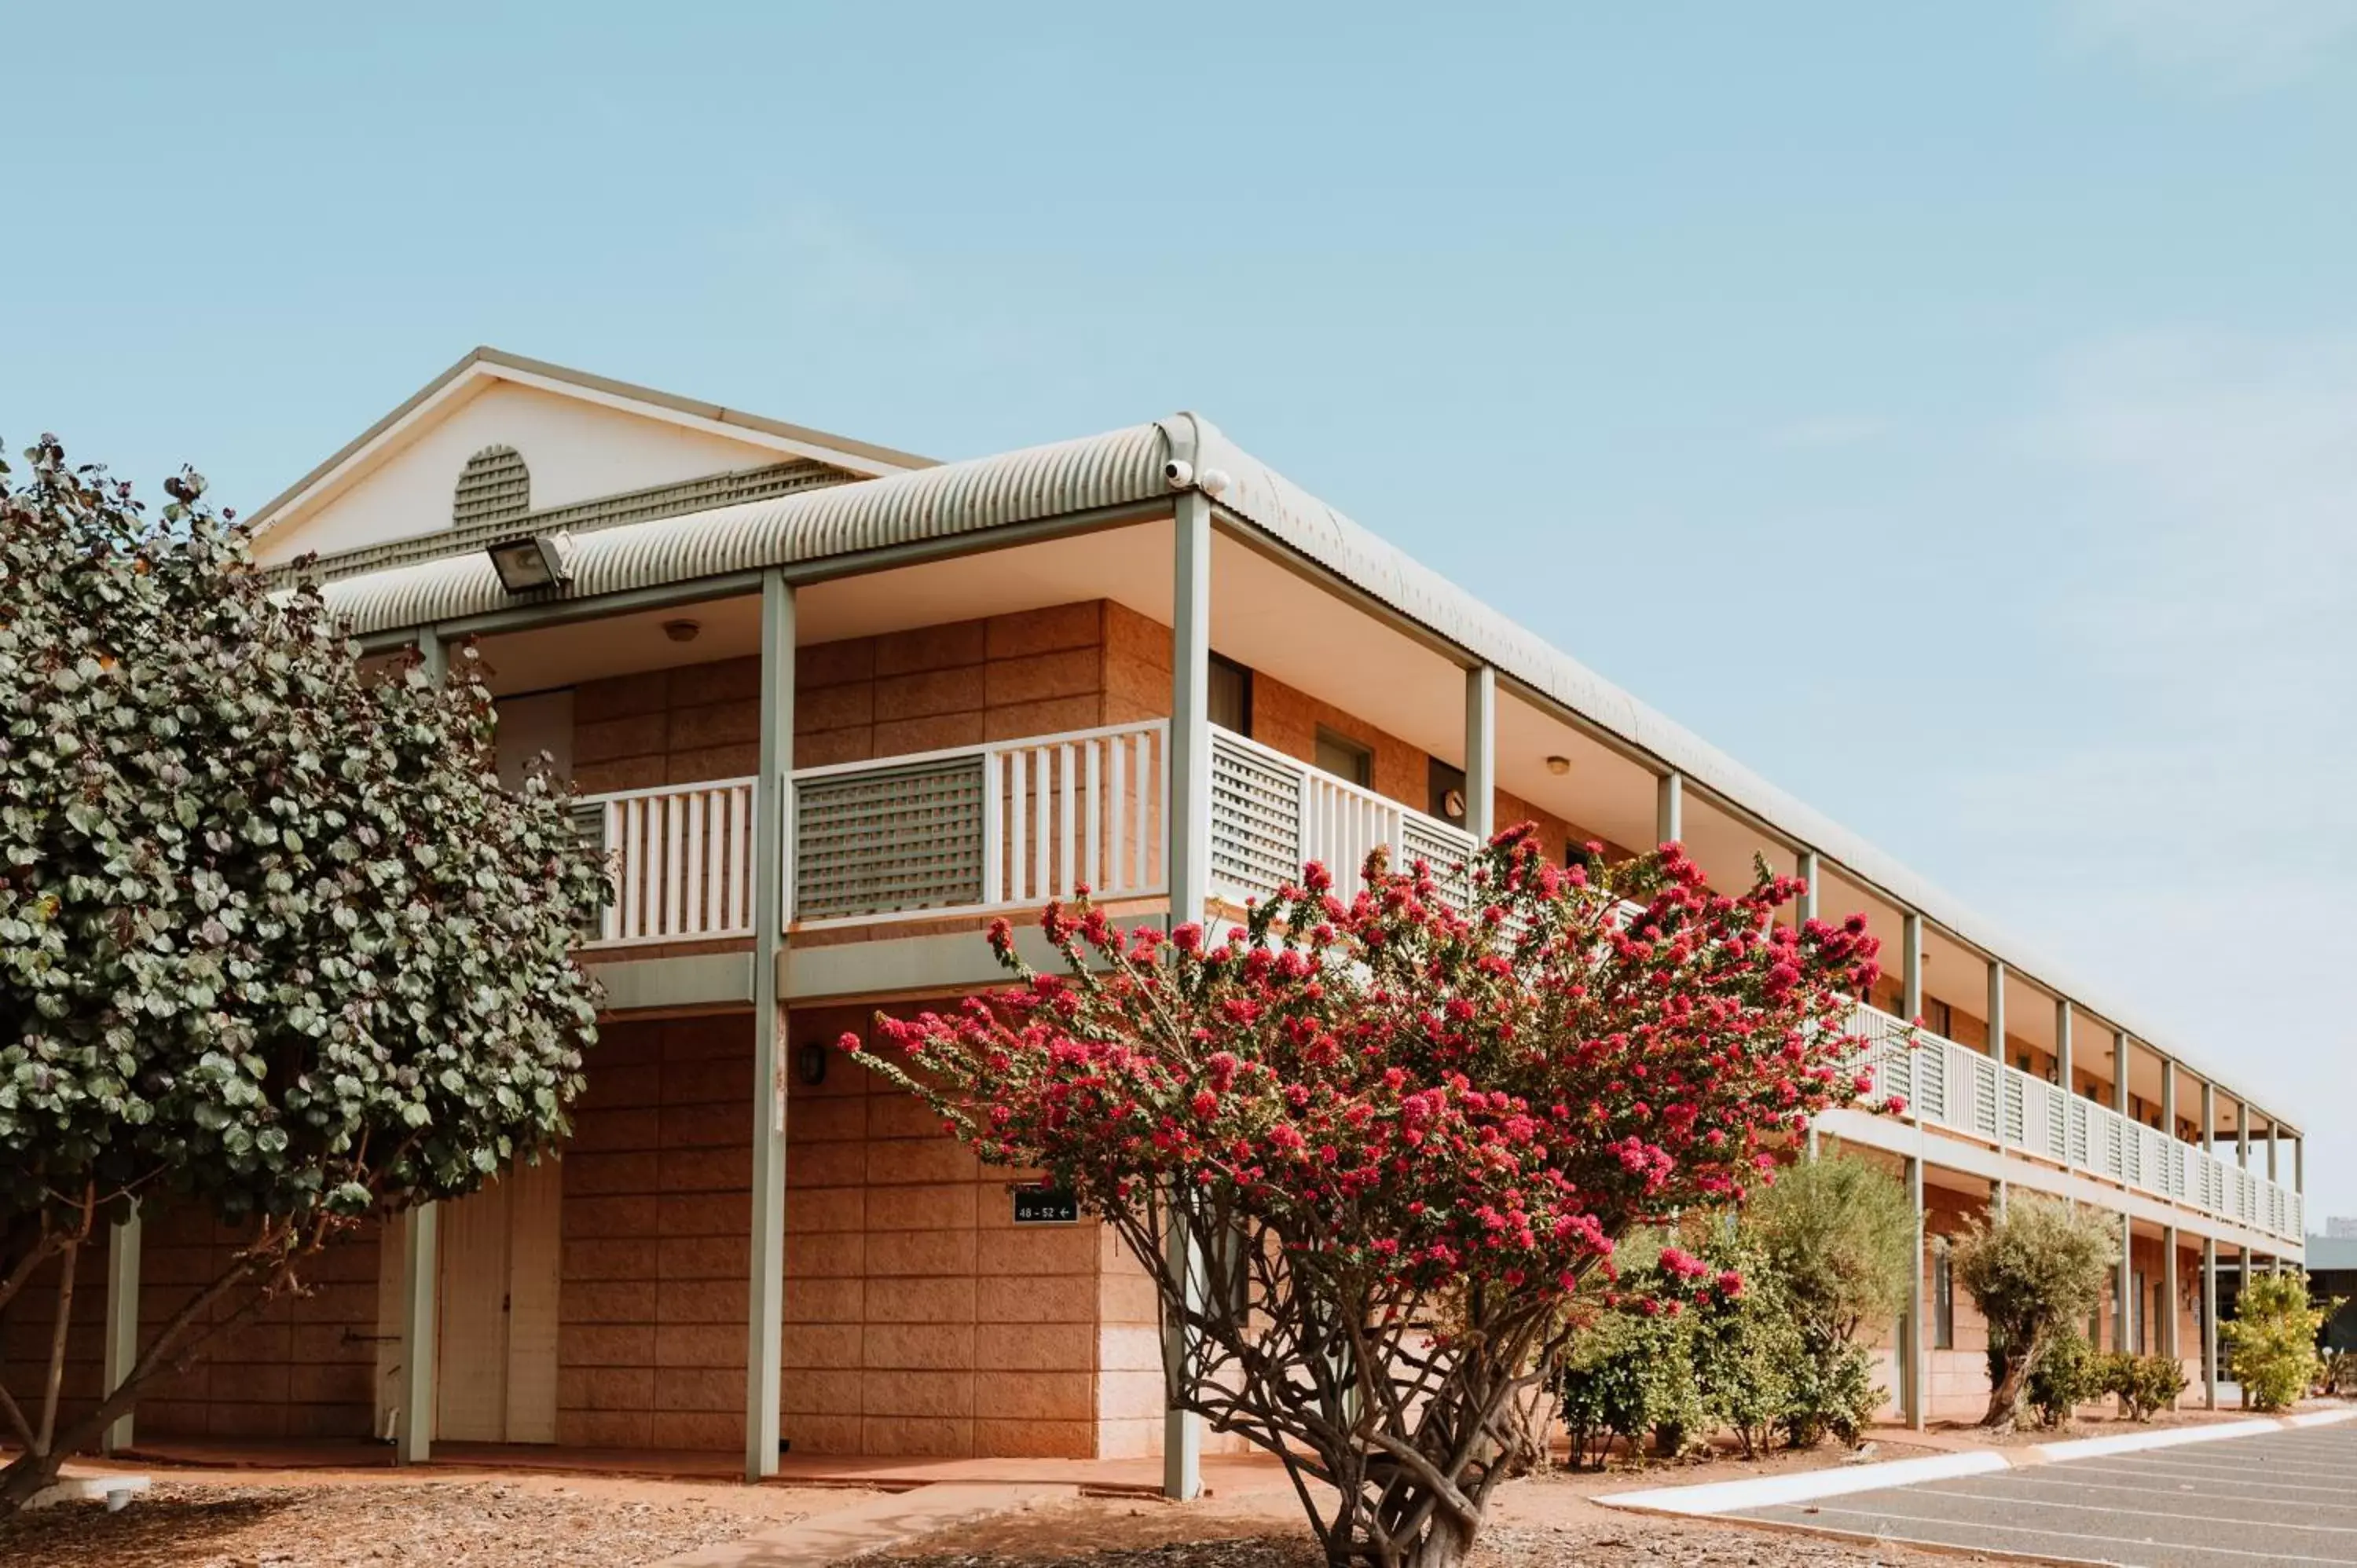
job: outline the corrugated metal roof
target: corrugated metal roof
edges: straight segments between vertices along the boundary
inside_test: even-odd
[[[1221,507],[1427,630],[1792,837],[1981,950],[1996,955],[2025,980],[2059,993],[2213,1081],[2227,1081],[2108,993],[2030,954],[2034,950],[1867,842],[1763,779],[1261,463],[1198,415],[1185,414],[1103,435],[768,499],[602,530],[577,538],[574,581],[562,597],[583,598],[966,534],[1168,498],[1162,465],[1174,455],[1228,478],[1216,498]],[[328,584],[327,601],[360,635],[486,614],[529,602],[502,590],[486,555],[471,553]]]

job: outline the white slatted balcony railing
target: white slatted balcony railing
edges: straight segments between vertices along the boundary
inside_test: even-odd
[[[2204,1150],[1940,1036],[1909,1028],[1896,1016],[1862,1004],[1855,1009],[1850,1031],[1859,1043],[1857,1064],[1872,1074],[1876,1101],[1895,1093],[1906,1098],[1906,1118],[2107,1180],[2287,1240],[2302,1237],[2300,1195],[2220,1159]]]
[[[1213,896],[1232,904],[1267,899],[1284,884],[1298,881],[1304,865],[1315,860],[1333,874],[1335,894],[1347,900],[1361,889],[1364,861],[1372,849],[1383,847],[1396,870],[1422,860],[1461,903],[1469,895],[1460,868],[1479,846],[1473,834],[1216,725],[1212,732],[1211,832]]]
[[[615,890],[591,946],[619,946],[742,938],[753,931],[751,879],[754,779],[741,779],[691,785],[652,788],[586,798],[579,803],[578,819],[608,854]]]

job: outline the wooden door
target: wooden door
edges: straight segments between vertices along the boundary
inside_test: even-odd
[[[495,1181],[476,1194],[443,1206],[439,1217],[438,1359],[436,1434],[440,1440],[504,1442],[508,1354],[510,1182]]]

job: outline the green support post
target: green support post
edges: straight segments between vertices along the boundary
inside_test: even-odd
[[[748,1482],[777,1474],[780,1450],[787,1094],[784,1057],[787,1017],[779,975],[790,911],[787,850],[791,822],[796,603],[793,587],[774,566],[762,575],[758,778],[754,803],[754,1058],[745,1471]]]

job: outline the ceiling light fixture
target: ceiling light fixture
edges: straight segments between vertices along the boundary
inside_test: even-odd
[[[700,621],[684,618],[666,621],[662,625],[662,630],[668,639],[676,643],[686,643],[694,641],[701,632]]]
[[[575,553],[574,542],[569,534],[562,532],[519,537],[490,544],[486,551],[503,587],[512,595],[564,585],[572,581]]]
[[[1558,755],[1550,755],[1544,758],[1544,764],[1549,773],[1558,776],[1566,775],[1569,772],[1571,766],[1570,760],[1566,757]]]

